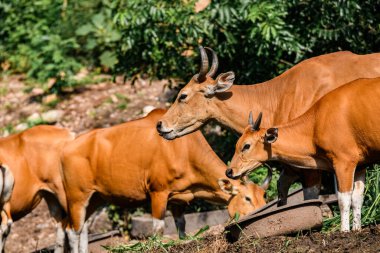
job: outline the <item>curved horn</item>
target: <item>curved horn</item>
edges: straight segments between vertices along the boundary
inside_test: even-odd
[[[205,50],[202,46],[199,46],[200,53],[201,57],[201,66],[200,71],[197,77],[197,80],[199,83],[204,81],[209,67],[209,63],[207,54]]]
[[[262,185],[260,187],[265,191],[269,188],[271,180],[272,180],[272,168],[267,164],[265,164],[266,168],[267,166],[268,174]]]
[[[248,124],[252,127],[250,128],[253,128],[254,124],[253,120],[252,111],[250,111],[249,116]]]
[[[219,65],[218,57],[216,53],[210,48],[209,47],[205,47],[205,49],[209,50],[212,54],[212,64],[210,69],[208,73],[207,72],[207,76],[213,77],[216,73]]]
[[[259,130],[261,122],[262,116],[262,112],[260,112],[257,119],[254,124],[250,125],[252,126],[252,130],[256,131]]]

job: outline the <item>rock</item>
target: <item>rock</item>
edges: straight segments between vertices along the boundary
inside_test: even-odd
[[[132,224],[131,237],[136,238],[146,238],[152,235],[153,235],[153,220],[151,216],[149,215],[143,215],[145,216],[132,217],[131,222]]]
[[[101,233],[112,230],[112,222],[108,217],[108,215],[106,211],[106,208],[102,208],[102,209],[96,212],[91,216],[89,224],[89,232],[92,233]]]
[[[41,115],[38,113],[36,112],[34,113],[27,118],[27,121],[36,121],[40,119],[41,119]]]
[[[145,116],[150,113],[150,112],[156,108],[155,106],[148,105],[144,107],[143,110],[143,116]]]
[[[38,96],[44,94],[44,90],[41,88],[33,88],[31,92],[32,95],[34,96]]]
[[[58,100],[58,99],[56,94],[52,94],[45,96],[42,100],[43,104],[49,104],[54,102]]]
[[[15,131],[18,132],[24,131],[24,130],[28,129],[28,124],[26,123],[21,123],[19,124],[15,127]]]
[[[41,117],[43,121],[49,123],[53,123],[57,122],[63,117],[64,113],[64,111],[60,110],[51,110],[42,114]]]
[[[229,218],[227,210],[217,210],[213,211],[185,214],[186,225],[186,233],[193,233],[197,232],[206,225],[213,226],[226,223]],[[145,214],[147,215],[136,217],[132,217],[132,225],[131,236],[134,238],[147,238],[153,234],[153,221],[151,215]],[[165,223],[164,234],[167,235],[178,234],[175,225],[174,220],[172,216],[167,216],[169,217],[165,217]]]

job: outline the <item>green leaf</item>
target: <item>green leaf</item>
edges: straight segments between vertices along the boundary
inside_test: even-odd
[[[87,25],[84,25],[80,27],[75,31],[76,35],[81,36],[85,36],[94,31],[94,29],[93,25],[89,24],[85,24]]]
[[[112,68],[118,63],[118,60],[116,54],[110,51],[106,51],[102,53],[99,58],[102,65],[107,67]]]

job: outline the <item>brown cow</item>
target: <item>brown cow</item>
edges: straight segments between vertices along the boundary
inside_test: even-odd
[[[60,159],[61,151],[65,143],[73,139],[73,134],[67,130],[51,126],[36,126],[23,132],[0,139],[0,162],[10,170],[13,175],[15,183],[8,208],[10,208],[10,216],[16,221],[32,211],[40,202],[44,198],[47,202],[51,214],[57,222],[57,235],[55,252],[63,252],[64,248],[65,236],[61,223],[65,215],[66,201],[62,180],[60,172],[61,166]],[[4,225],[3,232],[8,233],[13,219],[8,220],[9,225],[7,229]],[[7,218],[2,214],[2,225]]]
[[[308,171],[315,169],[333,170],[337,176],[338,186],[338,200],[341,213],[341,231],[349,231],[349,212],[352,203],[353,211],[353,230],[359,230],[361,226],[361,210],[363,199],[365,172],[363,168],[369,164],[380,161],[380,103],[380,78],[374,79],[359,79],[334,90],[326,95],[304,114],[286,124],[268,129],[259,127],[260,119],[254,123],[250,119],[250,125],[246,129],[236,145],[236,150],[229,169],[232,176],[238,176],[244,174],[248,171],[256,168],[262,163],[268,160],[278,160],[293,166],[302,168]]]
[[[210,49],[213,56],[213,61],[210,71],[208,72],[208,60],[205,50],[201,47],[202,64],[200,73],[195,75],[185,87],[180,91],[176,100],[168,111],[157,124],[157,129],[164,138],[171,139],[185,135],[198,129],[211,118],[241,134],[246,126],[246,119],[251,110],[256,115],[262,111],[266,117],[263,122],[264,127],[285,123],[299,116],[312,106],[317,100],[330,91],[346,83],[359,78],[372,78],[380,76],[380,54],[359,55],[348,52],[340,52],[323,55],[303,61],[274,79],[255,85],[233,85],[235,77],[233,72],[222,73],[213,79],[218,67],[218,59],[215,53]],[[302,175],[305,199],[316,198],[319,192],[320,176],[318,170]],[[283,171],[278,182],[279,198],[279,204],[286,204],[286,199],[289,187],[297,177],[297,173],[288,169]]]
[[[156,131],[155,127],[157,120],[166,112],[162,110],[154,110],[147,117],[109,128],[94,130],[80,136],[66,146],[62,157],[64,181],[68,204],[68,210],[71,227],[67,229],[72,252],[85,252],[87,247],[78,237],[82,230],[86,230],[85,221],[98,206],[106,200],[123,206],[132,207],[150,200],[155,231],[161,231],[163,227],[163,221],[168,202],[173,203],[172,210],[180,236],[184,236],[184,226],[183,209],[181,204],[190,202],[195,198],[200,198],[216,203],[229,204],[228,211],[231,216],[238,212],[243,215],[265,205],[264,193],[269,184],[267,179],[262,187],[252,184],[242,184],[238,182],[230,182],[224,174],[226,166],[213,151],[203,136],[199,131],[174,141],[168,141],[160,137]]]

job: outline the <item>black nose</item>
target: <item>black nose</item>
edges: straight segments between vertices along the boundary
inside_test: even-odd
[[[228,168],[225,173],[225,174],[227,177],[232,179],[233,177],[233,170],[230,168]]]
[[[158,121],[156,127],[157,131],[160,132],[161,132],[162,122],[163,121]]]

